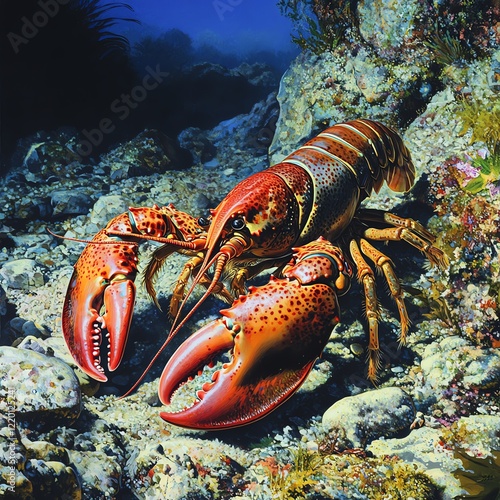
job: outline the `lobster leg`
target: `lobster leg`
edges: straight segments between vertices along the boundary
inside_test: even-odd
[[[274,274],[278,276],[280,275],[282,269],[287,262],[288,259],[279,259],[277,260],[267,260],[250,266],[246,265],[237,269],[236,273],[231,281],[230,288],[236,297],[246,293],[246,289],[245,285],[246,281],[258,275],[264,271],[271,268],[277,268]]]
[[[176,281],[170,302],[169,311],[170,318],[175,318],[179,312],[179,308],[185,296],[185,290],[190,278],[196,270],[200,268],[204,258],[202,253],[191,258],[185,263],[181,272]]]
[[[442,251],[433,245],[436,239],[434,235],[425,229],[419,222],[412,219],[399,217],[391,213],[368,209],[363,209],[358,211],[357,217],[367,223],[372,222],[393,226],[393,227],[379,229],[370,227],[364,231],[364,236],[369,239],[377,241],[405,241],[414,247],[423,252],[431,263],[444,270],[448,265],[448,258]]]
[[[391,260],[384,254],[378,250],[365,240],[361,238],[360,242],[360,246],[363,253],[370,258],[379,269],[383,272],[391,294],[397,305],[400,316],[401,328],[400,343],[404,344],[406,339],[406,335],[408,331],[410,323],[403,297],[403,292],[398,278],[394,271],[394,268]]]
[[[350,240],[350,254],[354,262],[357,269],[357,277],[359,282],[363,285],[365,300],[365,311],[368,323],[369,336],[368,355],[368,378],[371,380],[376,380],[378,370],[380,363],[380,351],[378,329],[380,314],[378,301],[376,291],[376,284],[374,272],[363,257],[359,247],[355,240]]]
[[[186,288],[190,278],[197,275],[200,269],[204,259],[204,254],[200,252],[196,255],[188,260],[184,266],[175,284],[169,308],[169,314],[171,318],[175,318],[179,311],[182,302],[186,295]],[[223,282],[217,282],[213,287],[212,292],[215,296],[229,304],[233,303],[234,297],[225,286]],[[213,285],[212,280],[206,272],[198,279],[198,285],[202,286],[207,289]]]
[[[365,236],[371,240],[382,241],[399,241],[403,240],[423,252],[431,263],[445,269],[447,265],[447,259],[444,253],[440,250],[432,245],[432,242],[422,237],[414,231],[403,227],[399,227],[397,228],[387,228],[385,229],[369,228],[365,231]]]

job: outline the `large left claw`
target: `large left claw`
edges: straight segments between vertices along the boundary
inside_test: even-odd
[[[286,279],[273,278],[266,286],[249,288],[250,294],[237,299],[231,308],[221,311],[222,318],[211,322],[186,340],[170,359],[161,376],[159,393],[161,401],[166,405],[170,404],[174,393],[182,384],[195,375],[219,353],[231,349],[232,359],[212,376],[212,382],[206,383],[197,394],[198,398],[192,406],[177,412],[162,412],[161,417],[166,421],[184,427],[202,429],[226,428],[247,424],[263,417],[289,398],[303,383],[329,339],[332,329],[339,320],[337,293],[345,290],[336,288],[336,284],[341,284],[341,288],[348,286],[349,270],[344,267],[339,249],[322,240],[319,244],[333,251],[335,258],[325,252],[318,251],[318,242],[312,242],[310,250],[303,246],[296,254],[296,263],[285,270]]]
[[[66,343],[75,361],[82,370],[93,378],[103,382],[107,381],[101,361],[102,330],[107,330],[108,346],[107,366],[110,371],[115,370],[120,364],[125,348],[135,300],[135,286],[133,282],[137,271],[137,244],[111,240],[103,229],[84,250],[76,264],[68,287],[62,315],[62,328]]]
[[[152,240],[162,244],[156,257],[148,267],[149,273],[145,286],[156,302],[156,297],[151,280],[158,271],[164,259],[173,252],[181,250],[194,255],[205,247],[205,237],[195,218],[177,210],[171,204],[165,207],[139,208],[130,207],[128,211],[117,216],[89,242],[75,265],[73,274],[68,287],[62,315],[62,328],[66,343],[75,361],[83,371],[95,379],[103,382],[107,380],[101,360],[102,331],[107,330],[108,346],[107,367],[111,372],[118,367],[123,356],[133,312],[136,292],[134,281],[137,275],[138,243],[143,240]]]

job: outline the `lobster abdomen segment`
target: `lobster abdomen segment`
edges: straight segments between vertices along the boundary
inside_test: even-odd
[[[404,191],[409,190],[414,181],[415,171],[409,151],[397,133],[380,123],[367,120],[355,120],[330,127],[268,170],[281,177],[297,195],[300,212],[300,234],[299,243],[309,241],[323,234],[333,239],[339,236],[351,221],[361,201],[373,191],[378,192],[385,181],[393,191]]]
[[[415,171],[409,151],[398,134],[381,123],[368,120],[355,120],[350,122],[338,124],[324,131],[303,146],[304,148],[317,145],[316,141],[321,141],[326,152],[339,157],[351,166],[357,179],[359,187],[365,191],[368,197],[373,189],[377,193],[385,180],[390,188],[395,191],[401,192],[409,190],[413,184],[415,176]]]

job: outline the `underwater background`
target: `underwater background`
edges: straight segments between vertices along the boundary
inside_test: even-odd
[[[1,9],[0,346],[0,496],[7,498],[275,499],[407,499],[500,498],[500,47],[500,5],[497,1],[411,0],[286,0],[262,2],[239,0],[122,3],[93,0],[1,0]],[[421,221],[451,262],[445,271],[429,265],[423,254],[403,242],[378,246],[391,259],[403,287],[411,325],[406,345],[399,346],[399,313],[379,277],[381,363],[376,384],[366,378],[367,331],[362,288],[356,282],[340,301],[341,320],[304,385],[284,404],[259,422],[230,430],[200,431],[183,429],[163,422],[157,390],[161,370],[180,343],[228,306],[213,296],[202,304],[131,396],[118,400],[140,376],[169,333],[168,303],[186,257],[175,253],[163,264],[155,283],[161,311],[151,301],[140,278],[133,320],[123,362],[101,385],[77,368],[62,337],[61,312],[74,266],[85,245],[72,239],[89,240],[114,217],[132,207],[172,204],[195,217],[206,217],[239,181],[278,162],[329,125],[360,118],[376,119],[401,133],[416,166],[415,186],[403,195],[384,187],[363,205]],[[156,247],[141,243],[139,270],[145,268]],[[253,282],[262,286],[270,279],[267,271]]]

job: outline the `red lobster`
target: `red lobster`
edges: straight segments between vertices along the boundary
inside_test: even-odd
[[[367,120],[355,120],[328,128],[276,165],[245,179],[235,186],[208,218],[197,219],[173,207],[133,208],[115,218],[95,236],[77,261],[69,286],[63,310],[63,332],[69,349],[80,368],[96,380],[107,381],[101,359],[102,333],[106,330],[109,341],[107,369],[116,370],[123,355],[134,305],[139,241],[150,240],[161,243],[145,272],[146,288],[156,302],[153,280],[165,259],[175,251],[189,256],[173,291],[170,310],[175,322],[162,350],[206,297],[214,293],[233,305],[220,313],[222,317],[210,323],[186,340],[168,361],[160,380],[160,399],[168,406],[175,391],[221,352],[231,349],[232,360],[212,375],[212,381],[204,384],[193,406],[177,412],[163,412],[160,417],[172,423],[191,428],[212,429],[242,425],[263,417],[292,395],[304,381],[325,346],[340,315],[337,296],[346,292],[354,268],[364,290],[369,336],[368,378],[375,379],[379,360],[378,324],[379,314],[374,272],[366,259],[382,271],[399,311],[401,326],[400,342],[404,342],[409,325],[403,294],[391,260],[367,241],[404,240],[424,253],[431,263],[444,267],[447,262],[446,256],[434,245],[435,237],[417,222],[385,212],[360,208],[360,203],[374,191],[378,192],[385,181],[392,190],[402,192],[413,186],[415,173],[409,151],[396,133],[380,123]],[[268,284],[245,291],[245,282],[268,268],[278,268]],[[193,309],[179,322],[180,313],[192,291],[199,284],[207,289]]]

